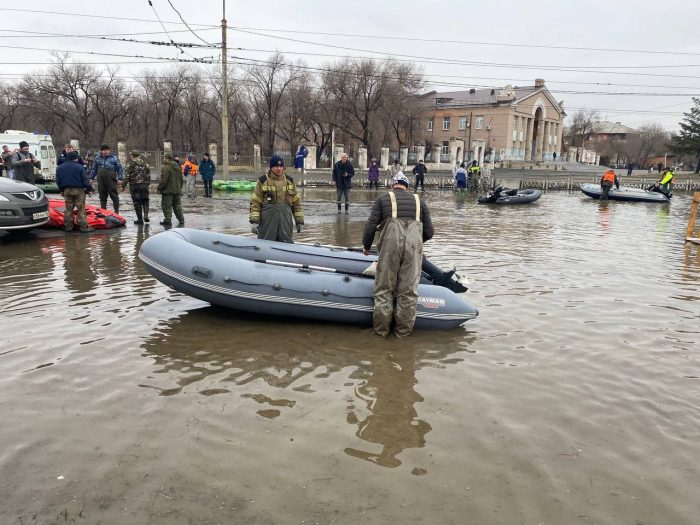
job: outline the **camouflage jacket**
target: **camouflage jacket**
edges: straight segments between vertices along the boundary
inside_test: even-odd
[[[124,188],[129,184],[133,186],[137,184],[150,184],[151,180],[150,175],[150,169],[147,163],[142,158],[137,158],[130,161],[126,166],[124,182]]]

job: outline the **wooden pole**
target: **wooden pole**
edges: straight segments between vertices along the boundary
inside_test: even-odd
[[[691,212],[689,217],[688,226],[686,234],[686,242],[692,242],[696,244],[700,244],[700,230],[696,236],[695,231],[695,225],[697,216],[698,208],[700,205],[700,192],[695,192],[694,194],[693,201],[691,207]]]

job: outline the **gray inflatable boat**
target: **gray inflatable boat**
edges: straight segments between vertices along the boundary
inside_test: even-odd
[[[365,256],[360,252],[329,246],[281,243],[240,236],[184,228],[171,230],[150,237],[142,244],[139,255],[148,270],[156,279],[182,293],[213,304],[247,312],[371,326],[373,307],[373,280],[372,265],[377,259],[376,255]],[[451,290],[466,290],[455,271],[445,272],[425,261],[424,270],[418,292],[416,329],[450,329],[476,317],[479,312]]]

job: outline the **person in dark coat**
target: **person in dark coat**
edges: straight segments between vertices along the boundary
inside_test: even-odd
[[[216,171],[216,167],[214,163],[210,158],[209,153],[203,153],[203,159],[199,165],[199,174],[201,175],[204,185],[205,193],[205,197],[210,198],[212,197],[212,184]]]
[[[67,161],[67,157],[68,153],[75,151],[73,146],[70,144],[65,144],[64,149],[57,160],[57,167]],[[79,156],[77,161],[80,165],[85,166],[84,160]]]
[[[308,154],[308,150],[304,145],[300,145],[299,149],[295,156],[294,163],[294,169],[304,169],[304,160]]]
[[[341,214],[341,200],[344,196],[345,202],[345,213],[347,214],[349,210],[349,200],[351,185],[351,180],[355,173],[352,165],[349,161],[348,155],[343,153],[340,161],[336,162],[332,174],[332,179],[335,184],[337,192],[337,213]]]
[[[83,166],[79,162],[79,156],[77,152],[72,151],[67,153],[65,162],[58,166],[56,173],[56,182],[60,191],[64,198],[65,207],[64,216],[64,228],[66,232],[73,232],[73,209],[77,208],[78,221],[80,229],[83,233],[95,230],[90,227],[87,222],[85,208],[86,193],[91,196],[93,190],[92,185]]]
[[[420,183],[422,192],[424,189],[424,179],[425,175],[428,171],[423,159],[419,159],[419,163],[415,165],[412,171],[415,177],[415,190],[416,192]]]
[[[19,181],[34,184],[35,182],[34,167],[41,168],[41,161],[35,157],[29,150],[30,150],[29,144],[25,141],[21,141],[19,144],[19,150],[14,152],[11,158],[11,165],[14,170],[14,178]]]
[[[380,175],[379,170],[376,159],[372,159],[371,164],[368,170],[368,174],[369,188],[372,189],[373,184],[378,191],[378,184]]]

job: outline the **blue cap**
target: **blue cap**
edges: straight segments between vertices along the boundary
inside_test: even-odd
[[[284,167],[284,160],[281,156],[277,155],[273,155],[270,159],[270,163],[269,164],[270,168],[277,166],[281,166]]]

